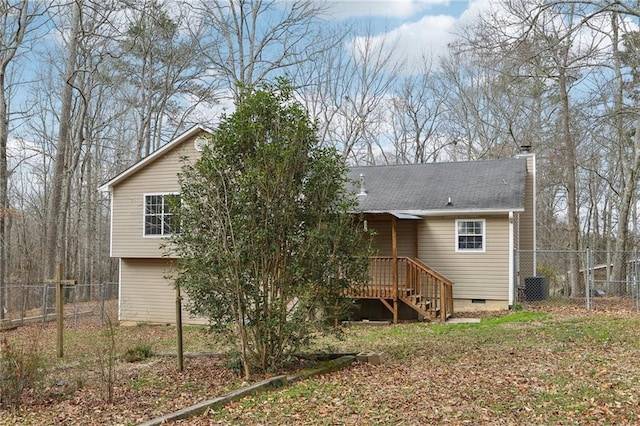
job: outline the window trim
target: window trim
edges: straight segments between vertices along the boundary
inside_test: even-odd
[[[162,196],[162,203],[163,201],[161,216],[163,218],[168,215],[175,216],[172,214],[165,212],[165,205],[164,196],[180,196],[180,192],[155,192],[151,193],[143,193],[142,214],[142,234],[143,238],[166,238],[174,235],[174,232],[168,233],[164,233],[164,218],[161,224],[162,226],[162,233],[158,234],[146,234],[146,220],[147,216],[154,216],[156,215],[147,214],[147,197],[154,196]]]
[[[460,253],[482,253],[486,252],[487,240],[487,232],[486,219],[474,218],[467,219],[455,219],[455,238],[454,242],[455,248],[455,252]],[[477,249],[467,248],[460,248],[459,243],[459,222],[478,222],[482,223],[482,248]],[[471,234],[461,234],[464,235],[473,235]]]

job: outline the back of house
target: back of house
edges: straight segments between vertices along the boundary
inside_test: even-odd
[[[393,166],[352,167],[349,176],[356,181],[353,191],[358,194],[359,208],[369,226],[376,231],[374,244],[378,250],[378,258],[399,258],[425,267],[453,282],[454,310],[505,309],[513,304],[513,295],[518,285],[520,265],[516,264],[513,255],[515,249],[535,249],[535,157],[529,153],[514,159]],[[111,256],[119,259],[120,288],[119,319],[125,323],[174,323],[176,294],[170,278],[173,260],[164,246],[174,227],[168,201],[180,193],[178,177],[183,161],[198,160],[205,138],[213,132],[201,126],[195,126],[101,186],[100,190],[109,192],[111,197]],[[394,316],[387,307],[399,300],[361,297],[359,303],[362,309],[356,315],[373,319],[386,319]],[[397,312],[411,320],[427,314],[426,304],[422,303],[423,310],[400,303]],[[185,323],[202,323],[204,319],[191,317],[184,311]]]

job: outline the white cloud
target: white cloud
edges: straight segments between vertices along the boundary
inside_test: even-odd
[[[392,30],[373,37],[370,42],[371,46],[384,49],[393,49],[392,58],[398,61],[406,60],[408,71],[419,70],[423,58],[430,58],[434,59],[446,52],[448,45],[456,39],[461,26],[469,24],[478,17],[479,13],[487,9],[496,0],[477,0],[469,2],[466,9],[458,16],[443,14],[434,15],[426,14],[414,22],[407,22]],[[354,45],[363,44],[363,37],[354,39]]]
[[[460,24],[468,23],[477,19],[480,14],[496,8],[502,8],[501,0],[473,0],[469,2],[469,3],[465,11],[463,12],[458,20]]]
[[[403,25],[393,32],[396,34],[391,34],[392,37],[398,37],[400,50],[405,53],[411,56],[417,56],[416,53],[423,52],[437,54],[445,50],[448,44],[455,39],[454,30],[456,22],[456,18],[450,16],[442,15],[435,16],[427,15],[417,22]]]
[[[445,51],[449,43],[456,38],[453,32],[456,22],[456,18],[444,15],[428,15],[416,22],[404,24],[393,30],[377,36],[372,37],[369,41],[369,46],[375,49],[393,49],[391,57],[393,62],[406,62],[409,69],[413,69],[423,57],[436,57]],[[362,46],[366,44],[364,37],[357,37],[352,43]]]
[[[437,5],[445,5],[449,4],[449,0],[337,0],[333,1],[329,0],[316,0],[321,3],[327,5],[329,14],[334,17],[339,18],[373,16],[381,17],[408,18]]]

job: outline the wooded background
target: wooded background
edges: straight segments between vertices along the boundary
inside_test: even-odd
[[[638,244],[638,173],[640,169],[640,1],[503,1],[463,29],[444,55],[397,58],[397,42],[343,20],[329,20],[322,2],[256,0],[244,1],[79,0],[54,2],[5,0],[0,5],[0,291],[6,283],[37,282],[52,276],[55,261],[63,262],[67,275],[85,283],[117,280],[117,263],[109,257],[109,199],[97,187],[197,122],[215,129],[220,113],[233,104],[239,85],[254,85],[283,76],[290,78],[298,97],[316,119],[321,142],[336,147],[350,164],[398,164],[514,157],[524,144],[537,154],[538,247],[577,250],[587,247],[614,252],[613,274],[624,274],[625,253]]]

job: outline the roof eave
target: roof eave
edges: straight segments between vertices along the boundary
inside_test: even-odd
[[[107,182],[99,186],[98,189],[101,192],[110,192],[114,186],[144,167],[186,140],[200,133],[205,132],[212,134],[212,130],[202,125],[198,124],[178,136],[159,149],[134,164]]]
[[[417,216],[421,217],[432,216],[464,215],[477,214],[503,214],[511,212],[523,212],[526,210],[522,207],[515,207],[511,208],[506,208],[496,209],[492,208],[478,209],[450,209],[452,208],[433,210],[359,210],[358,213],[369,214],[389,214],[397,216],[400,215]]]

